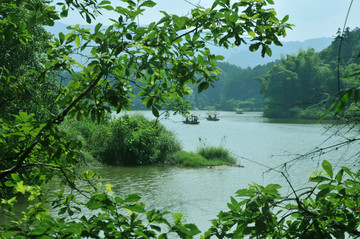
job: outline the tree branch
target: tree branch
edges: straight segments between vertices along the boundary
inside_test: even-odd
[[[22,167],[24,160],[28,157],[35,147],[40,141],[40,140],[45,133],[47,131],[55,124],[60,124],[64,119],[73,107],[87,94],[94,89],[97,84],[101,79],[105,72],[101,71],[94,81],[81,93],[54,119],[47,122],[47,123],[40,131],[35,137],[32,143],[20,153],[17,155],[19,155],[15,165],[8,169],[6,169],[0,172],[0,181],[6,178],[10,174],[16,171]],[[112,50],[111,54],[118,53],[119,49],[124,50],[124,44],[120,44]],[[109,61],[106,65],[107,69],[111,66],[112,62]]]

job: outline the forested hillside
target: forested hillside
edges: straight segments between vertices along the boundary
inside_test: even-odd
[[[343,77],[350,75],[353,70],[358,69],[360,61],[359,59],[360,41],[360,29],[357,28],[352,31],[348,28],[341,36],[340,32],[329,47],[318,53],[312,49],[302,50],[296,55],[288,55],[282,58],[279,64],[274,65],[270,72],[258,79],[261,84],[261,93],[264,94],[264,116],[276,118],[319,118],[333,102],[332,97],[342,90],[359,85],[358,78]]]
[[[259,65],[253,68],[243,68],[227,63],[218,62],[218,66],[222,73],[218,75],[219,81],[214,83],[214,87],[210,87],[205,91],[199,94],[195,91],[189,98],[190,103],[193,108],[206,109],[229,110],[234,110],[238,108],[242,108],[248,111],[260,111],[263,107],[263,97],[260,93],[260,84],[255,79],[266,74],[272,67],[276,63],[269,63],[265,65]]]
[[[315,52],[314,48],[302,49],[296,54],[283,55],[280,60],[251,68],[243,68],[227,63],[218,62],[218,66],[222,73],[218,75],[219,81],[214,82],[214,87],[210,87],[207,91],[198,94],[195,88],[193,94],[188,97],[192,107],[201,109],[232,110],[239,108],[249,111],[255,111],[264,110],[264,116],[272,118],[310,118],[319,119],[326,111],[338,93],[348,88],[359,86],[357,78],[346,77],[359,67],[360,29],[351,30],[347,28],[341,36],[341,32],[327,48],[319,52]]]
[[[310,118],[319,119],[324,113],[333,101],[332,97],[341,90],[359,85],[357,81],[352,78],[342,78],[350,74],[353,70],[357,68],[359,63],[360,32],[358,28],[351,31],[347,28],[342,35],[339,31],[338,35],[328,47],[317,53],[313,48],[301,49],[295,54],[282,55],[281,59],[267,64],[244,68],[225,62],[218,62],[217,66],[221,69],[221,73],[216,76],[220,79],[214,82],[206,91],[198,93],[196,87],[192,87],[194,92],[186,98],[193,109],[222,110],[230,111],[241,108],[247,111],[264,111],[264,116],[272,118]],[[141,110],[147,109],[140,97],[135,97],[131,102],[132,109]],[[67,85],[72,77],[67,73],[61,72],[62,85]],[[139,91],[132,82],[128,87],[133,89],[136,96]],[[139,85],[143,84],[133,79]],[[338,74],[340,78],[338,83]]]

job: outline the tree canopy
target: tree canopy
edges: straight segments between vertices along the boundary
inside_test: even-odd
[[[337,99],[341,96],[350,94],[349,89],[355,90],[359,86],[358,81],[359,58],[358,60],[359,42],[358,37],[360,30],[355,28],[352,32],[347,28],[343,35],[337,36],[329,47],[318,53],[310,48],[306,50],[300,50],[297,55],[289,55],[285,56],[281,59],[280,63],[275,65],[266,75],[257,78],[261,85],[261,91],[264,95],[264,116],[275,118],[298,118],[309,117],[319,119],[324,112],[332,105],[334,101],[339,102]],[[343,104],[339,104],[341,109]],[[339,52],[339,48],[343,49]],[[354,100],[356,102],[356,94]],[[335,113],[341,112],[339,110]]]
[[[183,97],[189,95],[193,89],[189,85],[197,86],[197,91],[201,92],[216,82],[218,70],[216,62],[223,57],[213,55],[206,46],[207,42],[224,47],[235,46],[248,42],[250,51],[261,49],[261,55],[271,54],[270,44],[282,45],[278,38],[284,36],[291,25],[287,23],[288,17],[278,19],[274,10],[267,7],[272,4],[273,0],[245,0],[232,3],[228,0],[214,0],[211,8],[194,7],[189,16],[177,16],[163,12],[163,18],[146,26],[139,26],[135,20],[142,12],[156,4],[150,0],[141,1],[123,0],[121,6],[113,7],[109,1],[83,0],[71,0],[54,2],[42,0],[2,0],[0,6],[0,49],[13,49],[1,57],[0,75],[3,110],[0,115],[0,174],[1,214],[13,218],[9,222],[0,226],[0,238],[169,238],[175,236],[182,238],[191,238],[200,233],[196,225],[183,222],[181,213],[161,212],[157,210],[146,210],[138,195],[129,195],[123,198],[116,196],[111,190],[111,185],[95,185],[93,179],[97,174],[89,171],[77,172],[79,140],[70,137],[60,128],[65,118],[103,120],[112,111],[129,110],[135,93],[139,95],[142,102],[158,117],[160,109],[181,104]],[[267,186],[251,185],[249,189],[238,190],[237,195],[241,201],[231,198],[228,212],[220,212],[213,225],[202,237],[207,238],[259,237],[286,238],[300,237],[323,238],[359,237],[359,171],[353,172],[344,166],[336,173],[329,162],[325,160],[322,164],[325,174],[316,171],[311,181],[316,185],[306,191],[299,192],[293,189],[291,195],[281,196],[278,190],[281,186],[271,184]],[[111,26],[96,25],[94,31],[76,25],[70,28],[70,32],[50,39],[40,26],[53,25],[54,21],[68,16],[70,9],[77,10],[89,23],[106,10],[119,14]],[[307,68],[314,63],[317,68],[323,66],[310,50],[302,53],[301,60],[283,60],[284,65],[275,66],[270,74],[280,74],[281,83],[292,88],[298,78],[307,79],[308,75],[317,76],[318,72],[295,72],[300,68]],[[44,192],[47,183],[53,176],[59,176],[62,186],[67,185],[70,189],[62,188],[50,203]],[[337,108],[340,111],[351,95],[357,100],[359,89],[353,89],[344,93]],[[90,47],[87,64],[78,63],[72,54],[83,54]],[[29,206],[18,216],[15,204],[21,199],[27,200]],[[56,74],[65,72],[72,77],[66,86]],[[75,185],[79,179],[88,183],[80,188]],[[277,89],[277,85],[269,82],[268,89]],[[3,103],[13,105],[17,108],[3,107]],[[177,111],[186,111],[186,107],[178,107]],[[83,210],[87,210],[90,214],[82,214]],[[25,54],[16,57],[10,54]],[[49,205],[54,211],[50,214]]]
[[[18,223],[10,223],[0,228],[2,236],[22,238],[41,236],[46,237],[97,237],[101,230],[104,236],[141,237],[154,237],[161,228],[155,224],[164,226],[184,239],[199,232],[195,225],[181,223],[181,215],[175,213],[172,225],[164,218],[164,214],[154,210],[146,213],[143,205],[138,204],[139,197],[132,195],[126,198],[109,197],[110,188],[94,188],[90,179],[94,174],[86,171],[80,175],[75,173],[78,160],[77,146],[80,142],[67,136],[59,127],[67,116],[79,120],[87,118],[100,121],[111,111],[131,110],[131,103],[136,93],[147,108],[151,109],[155,116],[159,116],[159,109],[181,105],[182,99],[193,91],[188,84],[196,85],[198,93],[205,90],[217,80],[218,69],[215,62],[224,58],[213,54],[207,47],[208,42],[222,47],[237,46],[248,42],[250,51],[261,50],[262,55],[271,55],[271,44],[281,45],[278,38],[286,35],[286,30],[291,28],[286,15],[283,19],[277,19],[275,10],[269,7],[273,0],[253,0],[231,3],[227,0],[215,0],[210,8],[195,7],[188,16],[179,16],[162,12],[162,19],[140,27],[135,19],[149,8],[154,7],[156,3],[150,0],[140,1],[122,0],[119,6],[113,7],[110,1],[84,0],[51,1],[43,0],[2,0],[0,6],[0,47],[3,53],[0,59],[1,100],[0,129],[0,177],[1,211],[16,218],[14,207],[20,193],[30,202],[30,206]],[[76,25],[69,28],[69,33],[60,33],[52,38],[41,27],[54,25],[54,21],[67,17],[73,9],[89,23],[95,20],[97,15],[111,11],[118,16],[110,27],[98,23],[93,31]],[[61,191],[52,206],[59,209],[59,217],[52,217],[47,208],[43,190],[46,183],[54,176],[60,177],[62,182],[89,199],[86,204],[77,201],[74,194],[66,195]],[[65,214],[71,217],[75,211],[81,211],[80,204],[92,210],[101,209],[104,213],[97,216],[70,221],[60,215]],[[75,182],[80,178],[89,182],[89,192],[78,189]],[[90,52],[85,63],[77,62],[72,55]],[[65,72],[72,77],[67,85],[62,84],[58,72]],[[100,228],[105,216],[109,218],[109,225],[121,225],[120,228]],[[128,217],[119,215],[117,209],[126,209],[132,212]],[[139,218],[138,213],[145,215],[150,224],[146,227]],[[175,109],[184,112],[187,107]],[[161,237],[166,238],[167,232]]]
[[[281,20],[277,19],[274,10],[265,6],[273,1],[243,1],[232,4],[228,1],[215,1],[210,9],[194,8],[189,17],[172,15],[163,12],[163,18],[158,22],[153,22],[144,28],[136,23],[136,17],[148,8],[156,4],[152,1],[123,1],[125,6],[112,7],[109,1],[98,2],[89,0],[82,3],[75,1],[60,2],[63,11],[57,12],[55,6],[43,1],[5,1],[1,8],[4,13],[1,23],[1,38],[7,42],[16,44],[17,41],[26,46],[35,40],[33,32],[28,28],[29,24],[52,25],[54,21],[66,16],[70,8],[77,9],[90,23],[95,15],[89,11],[90,7],[98,11],[104,10],[113,11],[119,15],[118,19],[113,19],[114,24],[106,28],[99,22],[92,32],[77,25],[70,28],[71,32],[67,34],[60,33],[53,41],[45,41],[47,52],[38,50],[36,54],[47,54],[41,69],[31,69],[32,75],[22,80],[24,82],[20,87],[25,90],[31,88],[31,78],[44,85],[51,72],[62,70],[69,73],[72,78],[67,87],[62,87],[56,91],[57,97],[48,103],[49,108],[59,108],[58,113],[53,113],[41,121],[36,120],[38,112],[19,108],[20,115],[2,124],[4,132],[10,132],[14,135],[4,137],[1,142],[6,150],[7,160],[12,166],[0,172],[0,181],[28,164],[28,159],[36,151],[49,154],[45,158],[50,159],[56,154],[63,155],[63,151],[55,148],[50,150],[52,141],[48,140],[57,130],[57,125],[61,123],[66,116],[81,118],[88,117],[99,120],[113,109],[119,112],[124,109],[130,110],[130,103],[134,95],[134,88],[138,88],[138,94],[145,105],[152,110],[155,116],[159,115],[158,111],[170,100],[180,99],[191,92],[190,84],[198,85],[199,92],[205,89],[216,80],[218,71],[215,61],[223,58],[213,55],[205,45],[210,40],[213,44],[225,47],[245,43],[245,34],[251,37],[249,50],[256,50],[261,46],[262,55],[271,54],[270,44],[282,45],[277,37],[286,35],[285,30],[291,26],[287,22],[288,16]],[[2,80],[8,83],[8,88],[19,88],[19,77],[9,69],[2,67]],[[79,54],[91,46],[91,54],[88,58],[88,64],[83,65],[75,61],[71,54]],[[16,135],[12,126],[17,119],[24,124],[20,128],[25,135]],[[17,150],[13,150],[12,141],[17,145],[24,144]],[[81,71],[75,70],[75,66],[80,67]],[[39,162],[34,155],[34,163]],[[28,19],[23,19],[24,14]]]

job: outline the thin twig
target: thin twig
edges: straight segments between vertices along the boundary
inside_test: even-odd
[[[340,38],[339,49],[338,55],[337,68],[337,77],[338,91],[339,93],[341,89],[340,82],[340,65],[341,57],[342,45],[344,37],[343,36],[346,27],[347,21],[350,13],[351,7],[352,9],[353,0],[351,0],[347,13],[344,23],[344,24]]]

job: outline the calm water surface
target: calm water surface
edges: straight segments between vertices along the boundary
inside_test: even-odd
[[[211,226],[210,220],[215,218],[219,210],[226,210],[226,204],[238,189],[246,188],[250,182],[264,185],[271,183],[278,183],[282,185],[284,194],[290,192],[288,185],[278,172],[266,172],[269,167],[275,167],[297,157],[302,154],[343,141],[345,139],[339,136],[329,137],[334,134],[334,130],[326,130],[328,125],[310,123],[306,121],[300,122],[293,121],[277,122],[262,117],[260,113],[252,113],[236,114],[232,112],[220,112],[220,121],[214,122],[205,120],[206,112],[198,112],[200,116],[200,125],[187,125],[182,123],[183,118],[177,115],[161,119],[161,123],[176,134],[182,143],[184,150],[194,151],[203,144],[214,146],[222,145],[227,148],[237,157],[239,163],[245,168],[211,168],[191,169],[172,167],[143,167],[137,168],[121,167],[101,168],[95,169],[102,177],[101,182],[113,184],[113,190],[120,195],[126,195],[132,193],[140,193],[148,209],[154,208],[183,213],[186,221],[194,223],[203,231]],[[311,170],[318,170],[323,158],[336,163],[343,158],[344,150],[340,149],[321,157],[321,153],[317,153],[300,161],[288,168],[289,177],[296,188],[304,186]],[[141,112],[147,117],[152,118],[151,112]]]

